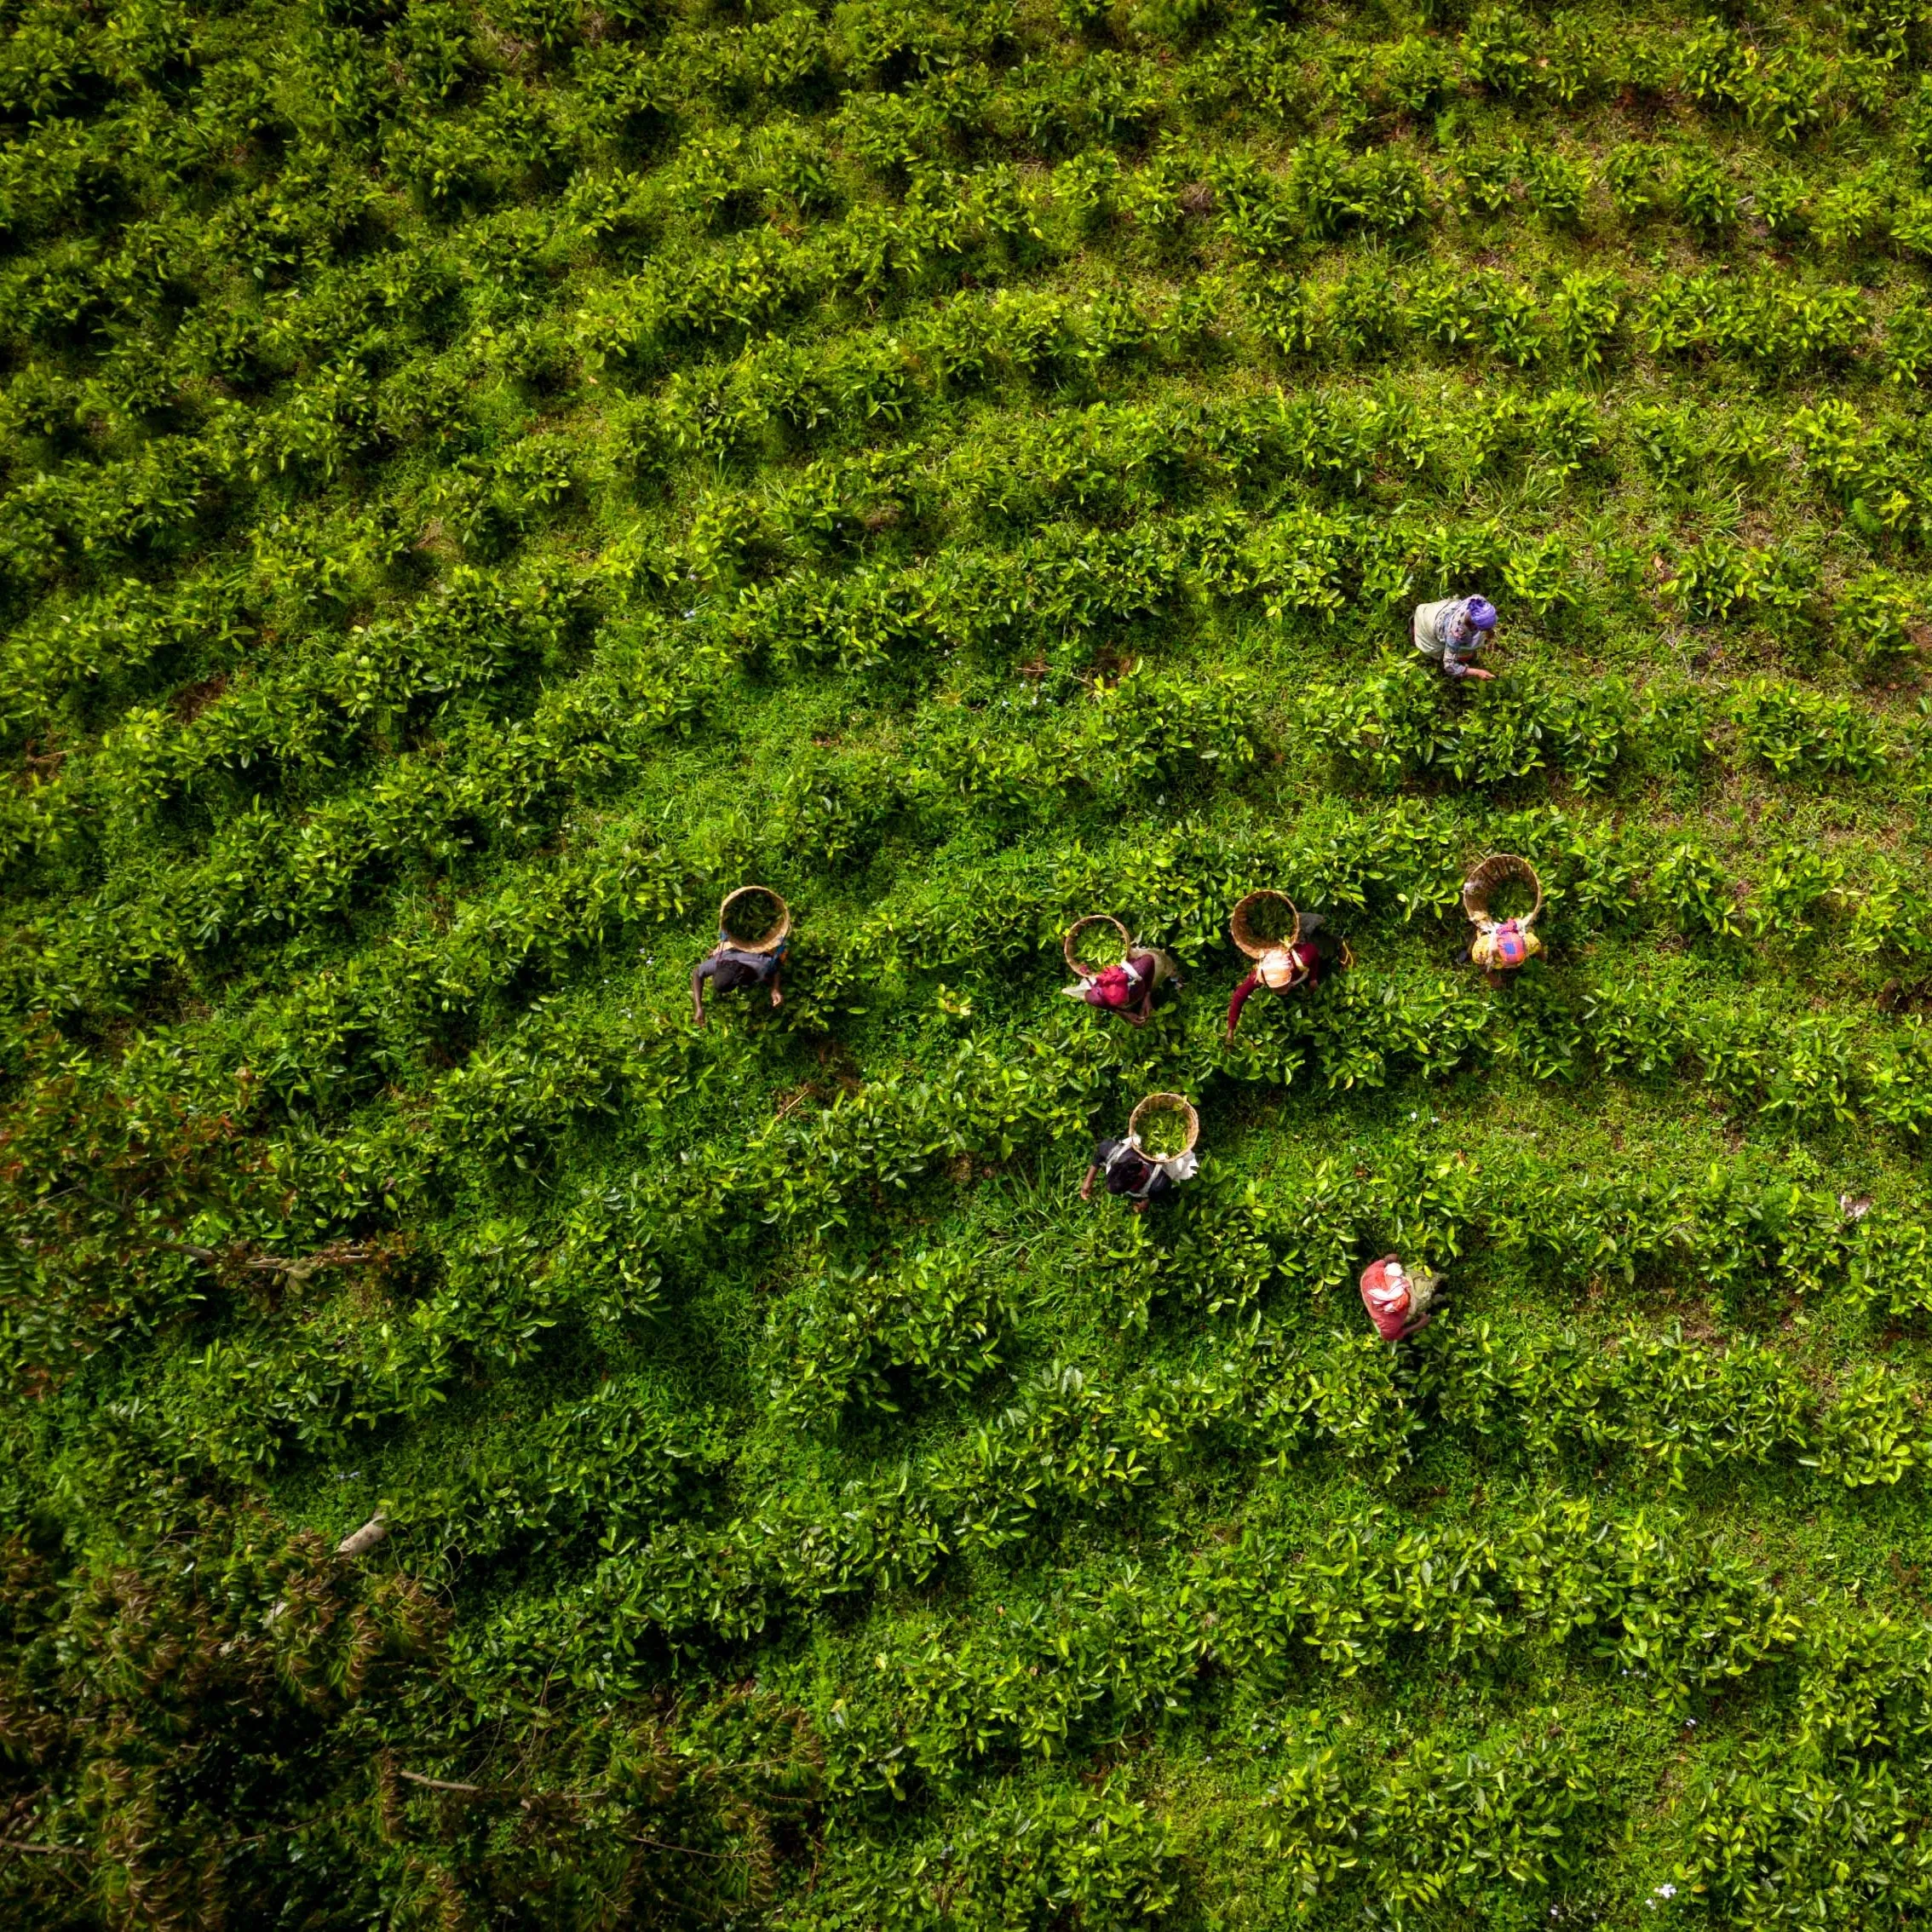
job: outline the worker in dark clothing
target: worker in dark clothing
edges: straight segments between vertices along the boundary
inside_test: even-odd
[[[714,991],[730,991],[763,986],[770,987],[770,1005],[775,1009],[784,1003],[779,975],[786,948],[783,944],[768,952],[754,951],[729,945],[722,941],[693,970],[691,984],[695,1022],[701,1026],[708,1021],[704,1003],[703,983],[709,979]]]
[[[1126,1198],[1136,1213],[1144,1212],[1150,1203],[1171,1198],[1181,1184],[1198,1170],[1199,1159],[1191,1148],[1169,1158],[1158,1159],[1147,1156],[1129,1139],[1098,1141],[1078,1192],[1083,1200],[1090,1200],[1095,1178],[1102,1179],[1108,1193]]]

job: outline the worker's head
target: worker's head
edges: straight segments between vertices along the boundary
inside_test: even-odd
[[[1090,980],[1083,990],[1083,996],[1090,1003],[1109,1008],[1121,1008],[1128,1003],[1133,993],[1130,978],[1124,966],[1113,965],[1107,968]]]
[[[1470,599],[1466,608],[1466,619],[1472,630],[1485,632],[1492,631],[1497,624],[1498,613],[1494,607],[1486,599],[1477,595]]]
[[[1292,951],[1285,946],[1273,947],[1257,959],[1256,969],[1262,985],[1272,992],[1285,992],[1293,985],[1299,973],[1299,964]]]

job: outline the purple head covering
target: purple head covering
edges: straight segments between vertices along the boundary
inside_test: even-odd
[[[1466,621],[1472,630],[1486,631],[1493,630],[1498,621],[1498,613],[1492,604],[1479,595],[1469,600],[1465,612]]]

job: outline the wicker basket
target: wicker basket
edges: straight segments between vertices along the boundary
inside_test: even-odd
[[[1299,911],[1285,894],[1264,888],[1249,894],[1239,901],[1231,913],[1229,929],[1233,944],[1247,957],[1258,959],[1269,952],[1294,948],[1300,936]],[[1291,927],[1286,937],[1272,942],[1256,938],[1251,929],[1251,918],[1263,901],[1272,901],[1286,907],[1291,917]]]
[[[1130,1118],[1126,1138],[1136,1151],[1146,1154],[1139,1136],[1140,1124],[1147,1112],[1178,1111],[1186,1117],[1187,1137],[1182,1153],[1191,1151],[1197,1144],[1199,1136],[1199,1121],[1195,1109],[1182,1095],[1170,1093],[1156,1093],[1146,1096],[1137,1104]],[[1166,1155],[1159,1159],[1174,1159],[1175,1155]]]
[[[722,902],[717,919],[722,941],[737,950],[759,953],[773,952],[785,940],[791,929],[791,915],[783,897],[770,888],[750,884],[735,890]],[[775,903],[779,911],[775,921],[762,936],[755,939],[740,936],[732,926],[733,909],[753,896],[761,894]]]
[[[1080,936],[1087,929],[1098,925],[1110,925],[1118,935],[1122,951],[1122,963],[1133,952],[1133,941],[1124,924],[1111,915],[1094,915],[1080,919],[1067,929],[1063,942],[1063,951],[1068,968],[1079,978],[1090,979],[1106,969],[1101,966],[1084,962],[1079,957],[1078,942]]]
[[[1543,910],[1544,896],[1539,877],[1532,865],[1521,857],[1502,854],[1487,856],[1469,874],[1461,892],[1464,912],[1472,923],[1480,925],[1490,921],[1489,901],[1492,892],[1504,883],[1511,880],[1528,885],[1534,893],[1534,905],[1528,913],[1521,917],[1517,923],[1527,928]]]

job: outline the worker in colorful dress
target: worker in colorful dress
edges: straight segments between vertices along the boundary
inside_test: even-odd
[[[1407,1269],[1399,1257],[1391,1253],[1371,1263],[1359,1279],[1363,1302],[1380,1337],[1389,1343],[1402,1341],[1416,1334],[1433,1320],[1440,1294],[1441,1277],[1434,1272]]]
[[[1544,893],[1537,871],[1528,860],[1510,854],[1491,854],[1481,862],[1465,880],[1461,896],[1464,912],[1475,929],[1470,946],[1460,956],[1458,963],[1471,963],[1482,969],[1491,986],[1504,986],[1511,975],[1544,951],[1543,941],[1533,929],[1544,906]],[[1528,909],[1498,918],[1498,894],[1510,888],[1520,903],[1524,893],[1533,896]]]
[[[1482,969],[1491,985],[1501,986],[1507,975],[1517,970],[1543,952],[1543,941],[1527,923],[1518,918],[1502,921],[1486,920],[1481,923],[1469,947],[1460,957]]]
[[[1416,649],[1437,662],[1446,676],[1454,679],[1470,678],[1487,681],[1495,675],[1476,664],[1476,657],[1492,638],[1498,614],[1492,604],[1479,595],[1419,605],[1413,613],[1412,636]]]

